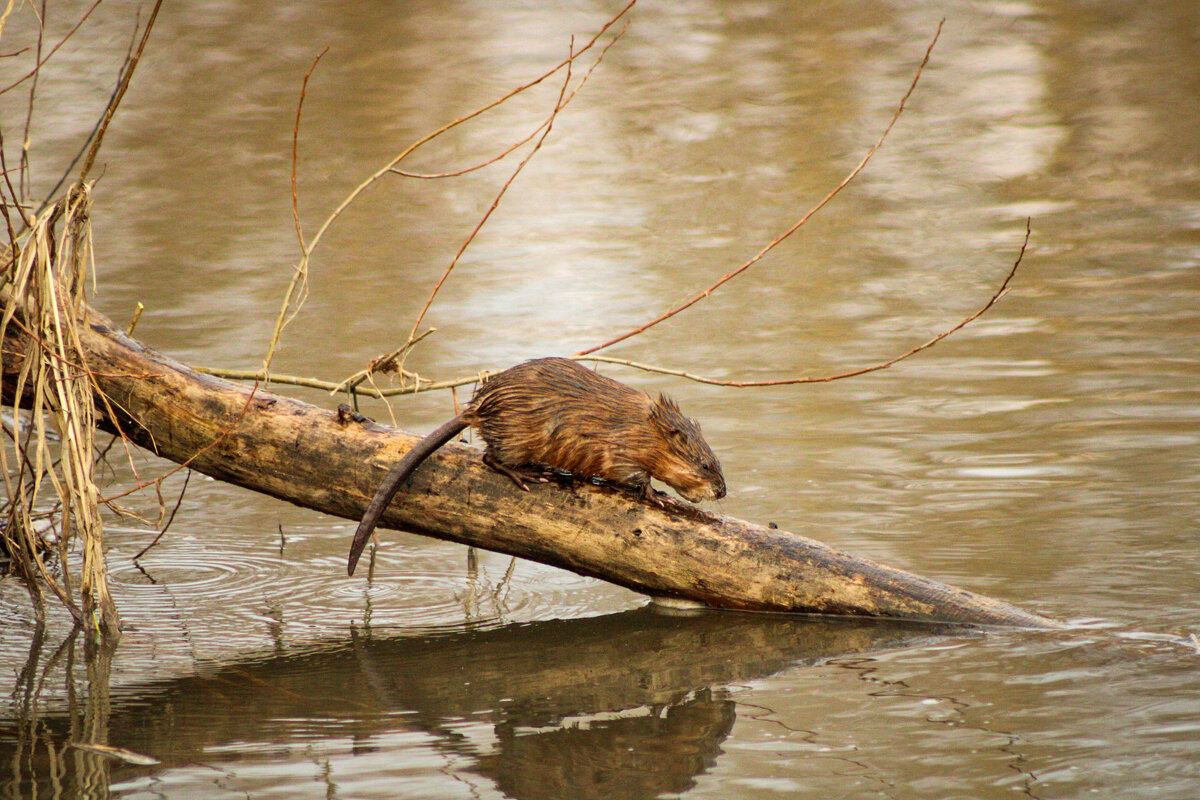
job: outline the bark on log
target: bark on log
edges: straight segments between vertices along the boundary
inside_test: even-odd
[[[662,510],[605,486],[542,484],[523,492],[482,464],[478,449],[450,444],[431,457],[400,492],[382,518],[381,525],[523,557],[608,581],[653,596],[682,599],[730,609],[852,615],[1038,628],[1055,627],[1057,623],[999,601],[837,551],[814,540],[676,503]],[[90,367],[116,416],[108,421],[142,447],[215,478],[332,515],[358,520],[387,471],[419,438],[382,425],[339,420],[337,413],[286,397],[237,385],[201,374],[127,336],[99,313],[90,310],[80,332]]]

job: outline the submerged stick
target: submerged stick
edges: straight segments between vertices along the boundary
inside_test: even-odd
[[[814,540],[679,504],[660,509],[603,486],[542,484],[523,492],[482,464],[479,450],[449,444],[433,456],[386,510],[380,524],[526,558],[615,583],[652,596],[680,599],[731,609],[856,615],[974,624],[1053,628],[1054,622],[999,601],[840,552]],[[215,478],[346,519],[359,519],[385,473],[419,438],[373,423],[361,423],[303,402],[231,384],[194,371],[127,336],[103,316],[89,309],[79,332],[90,369],[109,401],[96,407],[120,418],[101,420],[110,427],[115,423],[137,444]],[[3,389],[12,392],[11,363],[6,359]]]

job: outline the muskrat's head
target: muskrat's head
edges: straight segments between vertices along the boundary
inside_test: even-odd
[[[663,394],[652,404],[650,420],[661,436],[664,446],[660,452],[656,452],[650,470],[651,475],[669,485],[690,502],[698,502],[705,499],[720,499],[726,495],[725,482],[719,461],[705,440],[696,421],[684,416],[675,402]]]

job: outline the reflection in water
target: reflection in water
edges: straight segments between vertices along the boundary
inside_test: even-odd
[[[721,692],[706,687],[674,703],[646,708],[644,712],[631,716],[554,725],[547,731],[521,735],[518,728],[507,724],[497,727],[499,753],[480,757],[478,772],[493,779],[506,794],[516,798],[609,798],[623,800],[681,793],[694,786],[695,778],[716,763],[721,743],[734,727],[736,703]]]
[[[358,795],[397,789],[414,745],[453,761],[457,772],[489,781],[511,798],[647,798],[684,791],[718,760],[735,720],[735,704],[727,692],[728,685],[756,680],[801,664],[932,641],[960,633],[951,628],[706,612],[677,616],[647,608],[608,616],[421,637],[378,638],[353,632],[348,640],[324,643],[265,659],[223,664],[196,676],[119,689],[109,708],[107,668],[110,652],[88,653],[86,680],[69,664],[67,687],[45,686],[37,675],[50,669],[60,654],[47,658],[36,641],[11,719],[0,724],[0,762],[19,765],[5,795],[102,796],[111,782],[129,789],[177,780],[195,765],[225,760],[224,772],[252,782],[256,761],[301,758],[314,736],[351,744],[328,753],[330,781]],[[148,769],[66,746],[70,742],[108,744],[159,759],[162,766]],[[64,644],[66,657],[75,658],[74,637]]]
[[[72,630],[51,654],[45,654],[45,625],[38,624],[31,639],[29,657],[12,691],[12,717],[0,723],[0,761],[14,766],[11,778],[0,780],[0,797],[40,796],[47,789],[53,797],[107,797],[111,778],[109,758],[71,746],[72,743],[104,744],[109,740],[111,712],[109,678],[114,648],[108,644],[91,642],[83,645],[79,627]],[[67,713],[53,720],[42,716],[41,702],[47,675],[61,664],[67,679],[65,687]],[[77,676],[77,666],[81,656],[84,663],[83,674]],[[45,786],[41,792],[29,790]]]

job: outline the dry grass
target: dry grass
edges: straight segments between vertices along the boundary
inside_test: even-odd
[[[4,510],[4,539],[17,570],[24,575],[35,598],[40,599],[39,578],[90,632],[116,634],[119,620],[108,589],[103,552],[103,526],[94,471],[95,458],[94,437],[96,415],[92,379],[85,362],[76,324],[86,303],[86,288],[92,268],[92,237],[89,219],[90,185],[78,184],[67,196],[30,220],[30,228],[18,241],[1,278],[5,303],[0,322],[0,340],[20,344],[20,352],[0,351],[0,368],[12,377],[11,418],[15,423],[8,432],[15,448],[0,448],[0,461],[8,500]],[[83,550],[78,603],[75,599],[67,556],[73,538],[79,536]],[[45,494],[56,497],[57,517],[37,511]],[[21,406],[28,410],[29,428],[22,433],[15,421],[22,418]],[[48,567],[45,554],[57,549],[57,569]],[[53,543],[48,543],[44,534],[53,530]]]

